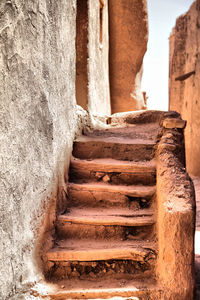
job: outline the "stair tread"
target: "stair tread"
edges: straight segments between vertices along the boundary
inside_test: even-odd
[[[92,241],[68,240],[58,241],[58,246],[50,250],[47,254],[47,258],[52,261],[89,261],[112,260],[117,260],[122,259],[131,260],[144,261],[148,255],[153,252],[151,251],[156,249],[156,245],[154,242],[142,241],[119,241],[114,241],[110,242],[106,241]]]
[[[105,183],[99,182],[97,183],[80,183],[82,184],[74,183],[69,183],[69,188],[72,188],[80,191],[81,190],[85,190],[97,192],[115,192],[125,194],[129,194],[127,195],[135,197],[139,196],[143,197],[155,194],[156,188],[155,186],[135,185],[131,185],[127,186],[123,185],[110,185]]]
[[[110,143],[119,144],[142,145],[156,145],[156,144],[155,140],[150,139],[138,138],[123,137],[117,136],[90,136],[82,135],[78,137],[77,137],[75,141],[75,143],[80,142],[89,143],[87,142],[91,142]]]
[[[92,209],[87,208],[82,209],[72,208],[69,213],[64,214],[58,216],[58,221],[63,222],[67,222],[79,224],[103,225],[105,226],[108,225],[134,226],[142,226],[151,225],[155,223],[154,213],[153,210],[146,209],[135,211],[126,208],[116,209],[104,209],[106,208]]]
[[[32,289],[41,293],[41,289],[43,292],[43,296],[49,296],[54,297],[51,299],[63,299],[64,296],[66,300],[67,299],[109,299],[115,297],[118,299],[125,299],[122,297],[131,297],[130,299],[135,296],[142,296],[148,293],[157,293],[161,292],[162,288],[158,286],[154,280],[145,279],[145,282],[143,281],[128,280],[125,278],[121,280],[113,278],[108,280],[100,279],[98,281],[94,280],[81,280],[76,279],[70,280],[61,280],[53,284],[47,284],[43,287],[37,286]]]
[[[149,123],[131,124],[110,124],[108,128],[94,129],[89,131],[85,130],[84,135],[91,137],[95,136],[106,137],[118,137],[135,139],[135,138],[148,139],[152,139],[150,140],[156,139],[160,129],[159,123],[157,122],[147,122]]]
[[[155,172],[156,167],[156,163],[155,159],[148,161],[143,162],[143,161],[136,162],[132,161],[126,161],[116,160],[111,158],[107,158],[91,159],[90,160],[86,159],[78,159],[72,156],[71,161],[71,167],[74,168],[79,169],[84,168],[84,170],[87,166],[87,170],[96,170],[104,172],[124,172],[128,173],[128,172],[132,173],[139,172]]]
[[[151,293],[161,293],[162,288],[157,285],[155,281],[146,279],[145,282],[139,281],[127,280],[125,277],[123,280],[115,279],[114,278],[109,280],[84,280],[64,280],[60,281],[55,284],[49,284],[44,287],[34,287],[32,290],[41,292],[43,289],[43,296],[47,296],[54,297],[51,299],[63,299],[64,296],[66,300],[67,299],[119,299],[123,299],[129,297],[131,297],[127,299],[136,299],[134,297],[147,295]],[[112,298],[116,296],[118,298]]]

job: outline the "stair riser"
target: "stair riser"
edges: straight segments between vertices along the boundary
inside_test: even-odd
[[[104,261],[82,262],[54,262],[54,264],[49,271],[47,275],[51,280],[61,279],[82,279],[82,280],[86,279],[91,280],[111,278],[116,276],[120,279],[131,279],[150,278],[148,277],[155,278],[155,258],[151,259],[147,259],[141,262],[128,260],[116,260]]]
[[[155,150],[154,145],[134,144],[124,144],[104,142],[95,141],[81,142],[82,141],[76,142],[75,140],[73,148],[73,156],[77,158],[84,159],[107,158],[111,158],[119,160],[139,161],[150,160],[154,157]]]
[[[70,169],[70,182],[80,183],[95,182],[104,182],[105,179],[109,184],[130,185],[138,184],[149,185],[154,185],[156,181],[156,176],[155,172],[137,173],[138,172],[133,173],[117,172],[103,172],[96,170],[95,171],[84,169],[86,170],[79,170],[72,167]]]
[[[67,223],[59,221],[57,223],[57,233],[59,238],[64,239],[62,238],[86,239],[105,240],[103,239],[115,240],[119,240],[119,242],[122,240],[139,240],[137,239],[143,240],[147,239],[150,240],[154,235],[155,230],[154,229],[154,225],[144,226],[137,226],[133,227],[127,226],[120,226],[116,225],[112,226],[101,226],[103,225],[97,226],[93,225],[73,224]]]
[[[153,198],[153,196],[141,197],[133,197],[116,192],[104,192],[81,190],[77,190],[72,188],[68,188],[68,192],[69,198],[68,206],[70,207],[74,206],[75,207],[81,207],[83,206],[92,208],[97,207],[129,207],[134,210],[137,210],[143,208],[149,208],[151,205]]]

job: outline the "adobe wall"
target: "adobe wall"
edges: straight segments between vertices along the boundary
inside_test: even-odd
[[[170,110],[175,110],[179,112],[184,120],[187,120],[187,126],[185,132],[186,156],[186,163],[188,172],[193,175],[200,175],[200,130],[199,132],[200,124],[200,101],[199,97],[200,93],[200,54],[199,56],[200,46],[200,1],[196,0],[192,5],[188,12],[177,19],[175,28],[174,28],[170,37],[170,49],[169,94]]]
[[[161,139],[156,152],[157,160],[157,186],[156,190],[157,198],[157,219],[158,241],[158,257],[157,272],[158,282],[162,287],[164,292],[163,299],[168,300],[172,299],[181,300],[193,299],[194,293],[194,244],[195,222],[195,194],[193,184],[185,170],[184,149],[184,140],[182,126],[176,126],[176,122],[181,119],[173,119],[166,119],[163,123],[163,130]]]
[[[147,4],[147,0],[133,0],[129,1],[125,0],[109,0],[109,27],[110,47],[109,51],[110,67],[111,106],[113,113],[144,109],[144,99],[140,89],[141,81],[143,58],[147,48],[148,34],[148,27]]]
[[[110,97],[109,72],[108,52],[109,54],[108,19],[108,0],[77,0],[77,4],[76,35],[77,33],[76,42],[76,90],[77,104],[91,113],[100,115],[105,114],[111,114]]]
[[[89,83],[88,88],[88,109],[91,113],[96,114],[111,114],[110,96],[109,73],[109,63],[108,59],[109,49],[108,22],[108,0],[104,0],[102,6],[100,6],[101,0],[88,0],[89,16],[89,27],[88,50],[88,79]]]
[[[0,100],[1,164],[0,235],[1,239],[0,248],[0,299],[23,299],[22,295],[18,296],[25,283],[31,283],[43,277],[40,268],[40,253],[42,246],[42,242],[51,244],[51,230],[55,216],[55,208],[62,209],[65,198],[65,181],[75,133],[78,129],[80,116],[85,114],[76,107],[75,90],[75,46],[76,24],[76,0],[46,1],[12,1],[1,0],[0,5]],[[44,230],[50,230],[45,235]]]
[[[76,127],[75,76],[75,15],[76,11],[75,0],[63,1],[27,1],[23,2],[19,1],[14,2],[2,0],[0,6],[1,15],[0,32],[0,76],[1,110],[1,153],[2,157],[1,166],[1,198],[0,202],[1,220],[0,226],[1,246],[0,251],[1,255],[0,266],[0,299],[11,298],[25,281],[31,281],[36,280],[36,273],[35,246],[39,233],[39,229],[50,204],[55,205],[56,194],[64,189],[64,174],[67,166]]]

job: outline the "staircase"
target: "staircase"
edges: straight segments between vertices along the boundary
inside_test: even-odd
[[[55,246],[47,253],[47,258],[51,267],[46,275],[49,281],[55,283],[57,288],[54,293],[49,296],[53,299],[106,299],[116,297],[115,299],[161,299],[161,292],[156,283],[157,239],[156,228],[156,173],[155,150],[157,138],[160,128],[158,124],[153,122],[146,124],[128,124],[117,127],[109,125],[108,129],[96,130],[86,133],[75,140],[74,144],[69,173],[67,211],[57,217]]]

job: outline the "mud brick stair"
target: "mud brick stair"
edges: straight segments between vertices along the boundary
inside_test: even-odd
[[[140,125],[98,130],[86,133],[75,140],[72,155],[69,173],[67,209],[63,214],[58,215],[56,223],[56,237],[54,247],[46,254],[49,265],[47,277],[49,281],[58,284],[54,294],[48,295],[54,299],[105,299],[113,297],[143,297],[140,299],[152,299],[159,296],[160,290],[156,283],[155,271],[157,258],[156,213],[156,173],[155,152],[158,124],[151,124],[151,128],[144,133],[142,126],[148,127],[142,124]],[[61,286],[67,287],[62,291]]]

